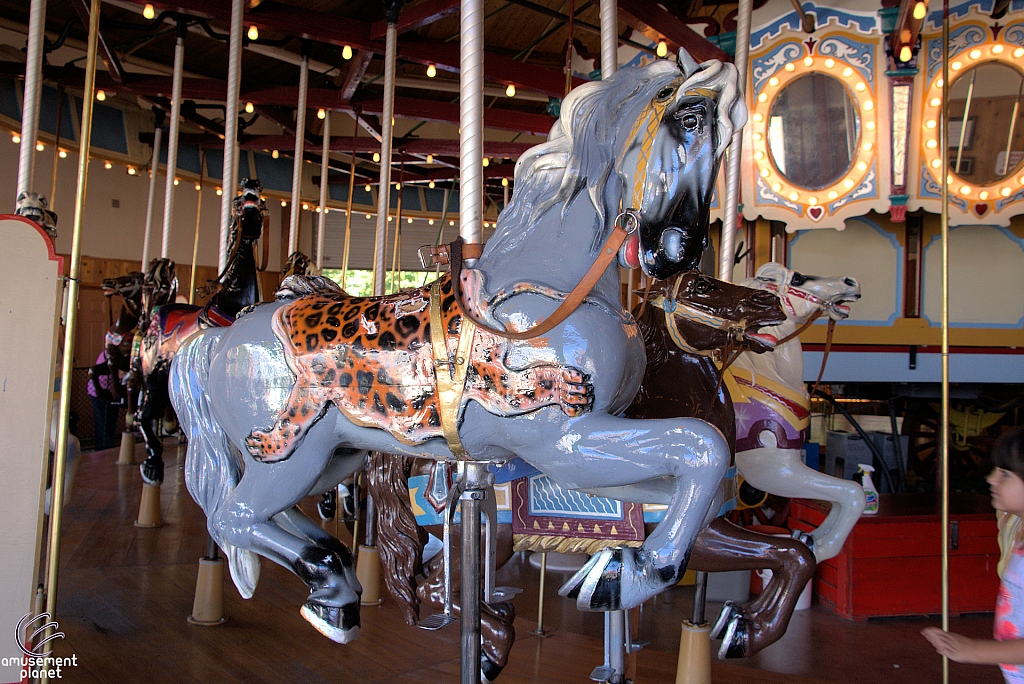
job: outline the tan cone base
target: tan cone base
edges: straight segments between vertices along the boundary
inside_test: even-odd
[[[163,525],[161,517],[160,504],[160,484],[144,484],[142,494],[138,518],[135,523],[136,527],[149,528],[158,527]]]
[[[117,465],[134,465],[134,461],[136,441],[134,433],[126,431],[122,433],[122,437]]]
[[[711,654],[710,625],[704,624],[697,626],[685,620],[682,624],[682,628],[675,684],[711,684]]]
[[[379,605],[382,601],[380,593],[380,576],[381,570],[379,553],[377,548],[360,545],[356,571],[357,578],[362,586],[361,605]]]
[[[224,560],[220,558],[212,561],[202,557],[199,562],[199,569],[192,613],[187,619],[189,623],[204,626],[210,626],[222,624],[228,619],[223,613]]]

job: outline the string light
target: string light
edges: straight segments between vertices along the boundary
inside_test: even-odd
[[[67,157],[67,153],[64,149],[60,149],[58,153],[59,158],[63,159]]]
[[[257,25],[252,25],[248,28],[247,35],[250,41],[256,41],[259,37],[259,33]]]
[[[910,61],[912,57],[912,51],[910,47],[905,45],[901,47],[899,54],[899,60],[905,63]]]
[[[374,151],[373,156],[373,162],[378,163],[380,162],[381,157],[379,153]]]
[[[516,95],[516,89],[513,83],[507,85],[505,93],[507,97],[512,98]]]
[[[12,142],[15,144],[20,144],[21,140],[21,136],[17,133],[12,133]]]
[[[128,166],[127,169],[127,174],[132,176],[136,175],[137,172],[134,166]]]
[[[305,211],[309,211],[309,207],[308,203],[303,203],[302,205],[302,209]]]
[[[411,224],[413,223],[413,219],[411,217],[407,218],[407,224]]]
[[[280,155],[279,150],[275,149],[274,149],[271,154],[272,158],[274,159],[278,159]]]
[[[351,60],[353,55],[353,51],[351,45],[345,45],[342,51],[342,55],[343,59],[347,60]]]
[[[106,163],[105,161],[104,167],[107,171],[108,170],[112,169],[112,165],[113,166],[111,162],[107,161]]]
[[[449,223],[450,226],[454,226],[455,224],[454,220],[450,220]]]
[[[281,201],[281,206],[283,207],[287,207],[287,202],[284,200]]]
[[[101,89],[96,91],[95,97],[97,101],[103,102],[106,98],[106,94],[104,90]]]
[[[173,181],[173,185],[176,186],[179,184],[179,179],[175,178]]]
[[[434,225],[434,219],[428,219],[428,225]]]
[[[401,183],[396,182],[395,185],[395,189],[397,190],[401,190]]]
[[[246,102],[245,107],[245,112],[250,114],[254,112],[254,104],[250,101],[251,102]]]
[[[368,213],[364,215],[367,220],[371,219],[371,214]]]
[[[913,17],[915,20],[919,20],[923,19],[926,15],[927,11],[927,5],[924,1],[920,1],[915,4],[913,11]]]
[[[326,118],[326,112],[324,108],[319,108],[317,114],[317,118],[322,120]]]
[[[153,5],[147,3],[144,7],[143,11],[143,15],[147,20],[151,20],[155,18],[155,11]]]
[[[426,75],[430,78],[434,78],[436,75],[436,66],[431,62],[427,67],[426,71]]]
[[[196,183],[195,186],[196,191],[201,191],[202,189],[202,187],[200,183]]]
[[[371,192],[372,189],[370,184],[366,184],[364,188],[367,193]]]
[[[36,147],[36,151],[41,152],[45,150],[45,145],[41,142],[37,142]]]
[[[216,195],[218,196],[222,196],[223,192],[221,188],[219,187],[217,188],[216,189]]]
[[[488,167],[490,163],[490,159],[488,157],[484,157],[482,163],[483,167]]]
[[[656,50],[656,54],[659,58],[663,58],[667,56],[668,52],[668,47],[666,41],[662,40],[658,44]]]
[[[504,187],[508,187],[509,183],[508,178],[502,178],[501,181],[501,185]]]

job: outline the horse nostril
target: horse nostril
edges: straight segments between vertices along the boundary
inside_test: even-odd
[[[677,230],[671,228],[664,231],[662,235],[661,244],[667,258],[672,261],[677,261],[681,258],[682,254],[683,243],[682,234]]]
[[[857,287],[858,285],[857,281],[854,279],[849,277],[845,277],[847,278],[844,278],[844,284],[851,287]]]

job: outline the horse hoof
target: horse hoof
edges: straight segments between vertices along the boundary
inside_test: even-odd
[[[312,602],[307,602],[302,606],[300,613],[318,632],[337,643],[346,644],[358,638],[360,632],[359,609],[358,603],[349,604],[341,607],[327,606]]]
[[[326,521],[334,519],[337,507],[336,502],[336,491],[332,489],[324,493],[321,501],[317,505],[317,509],[321,519]]]
[[[791,534],[792,538],[803,543],[813,552],[814,548],[814,539],[812,535],[799,529],[794,529]]]
[[[722,610],[711,629],[710,636],[711,639],[720,639],[728,623],[741,614],[738,607],[732,600],[726,600]]]
[[[728,622],[718,654],[719,659],[734,659],[746,657],[749,643],[749,621],[737,614],[733,619]]]
[[[621,597],[618,590],[621,580],[621,549],[605,548],[595,555],[562,586],[557,593],[561,596],[576,600],[578,609],[582,611],[605,611],[620,610]]]
[[[164,466],[162,459],[146,458],[140,466],[140,470],[142,478],[145,484],[153,485],[157,485],[161,484],[164,478]]]
[[[488,658],[485,654],[481,654],[481,684],[493,684],[504,668],[498,665]]]

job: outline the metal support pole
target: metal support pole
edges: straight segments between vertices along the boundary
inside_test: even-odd
[[[227,93],[225,116],[225,143],[223,160],[221,214],[218,265],[218,272],[223,272],[227,264],[227,253],[232,217],[232,202],[236,193],[237,183],[236,179],[238,164],[236,157],[238,126],[238,116],[244,0],[232,0],[232,8],[230,30]]]
[[[81,131],[73,231],[67,292],[67,307],[64,350],[62,366],[57,435],[54,458],[49,537],[46,607],[51,619],[56,615],[56,609],[62,508],[70,409],[72,371],[74,363],[81,257],[81,236],[84,217],[93,114],[97,46],[99,30],[100,0],[91,0],[81,123]]]
[[[164,205],[163,228],[161,247],[161,258],[168,258],[171,229],[173,217],[174,183],[176,172],[179,133],[184,52],[184,37],[187,32],[185,22],[179,22],[177,26],[177,35],[174,54],[174,63],[172,79],[172,96],[168,135],[168,141]]]
[[[941,506],[941,572],[941,597],[942,629],[947,632],[949,628],[949,442],[950,435],[949,414],[949,249],[949,94],[951,90],[949,50],[950,29],[948,0],[943,0],[942,47],[942,76],[943,82],[940,124],[941,176],[941,234],[942,251],[941,280],[942,286],[941,305],[941,390],[942,402],[941,413],[940,446],[942,477]],[[949,658],[943,655],[942,679],[944,684],[949,683]],[[962,126],[968,125],[966,117]]]
[[[32,0],[29,11],[29,22],[26,59],[22,121],[16,198],[23,192],[30,191],[33,184],[35,149],[37,138],[42,81],[41,75],[46,8],[46,0]]]
[[[199,183],[199,189],[197,193],[197,206],[193,250],[191,265],[189,291],[188,299],[190,305],[194,305],[196,274],[198,253],[200,230],[200,224],[202,204],[202,189],[203,171],[205,168],[206,155],[205,150],[201,154],[201,163]]]
[[[163,110],[154,108],[155,119],[154,130],[153,152],[151,166],[151,173],[148,198],[141,266],[141,272],[146,273],[150,258],[150,245],[158,171],[159,162],[163,131],[162,126],[165,115]]]
[[[538,605],[538,611],[537,628],[529,633],[539,637],[548,637],[552,635],[544,630],[544,602],[547,556],[547,552],[541,552],[540,573]]]
[[[382,124],[380,174],[379,178],[373,280],[373,295],[380,296],[385,293],[387,225],[390,202],[390,179],[393,130],[395,77],[397,46],[397,25],[400,2],[391,2],[387,12],[387,27],[385,53],[384,91]]]
[[[601,51],[600,63],[602,80],[611,77],[617,70],[618,27],[617,12],[617,0],[600,0]]]
[[[692,623],[699,626],[703,624],[705,620],[705,607],[708,576],[706,572],[697,571],[695,574],[695,594],[694,598]]]
[[[465,463],[465,490],[461,497],[461,621],[461,684],[480,684],[481,657],[481,596],[480,592],[481,574],[481,505],[493,477],[487,470],[487,463],[470,461]]]
[[[619,684],[625,681],[626,666],[625,661],[625,645],[626,641],[625,624],[625,610],[615,610],[607,613],[606,628],[608,632],[607,640],[610,647],[609,656],[609,665],[615,673],[609,681],[615,684]]]
[[[484,0],[462,0],[461,7],[460,42],[460,187],[459,210],[460,234],[467,243],[481,243],[483,208],[483,126]]]
[[[325,116],[322,135],[321,182],[320,186],[319,203],[320,209],[319,228],[317,236],[317,261],[316,266],[317,274],[321,274],[323,267],[323,258],[324,240],[326,225],[328,190],[329,156],[330,132],[330,121],[331,115],[328,110]]]
[[[295,149],[294,153],[288,249],[289,256],[297,251],[298,247],[299,221],[301,206],[302,165],[304,153],[305,133],[306,107],[308,85],[309,57],[310,43],[304,42],[302,48],[302,63],[300,67],[295,133]]]
[[[355,180],[355,173],[357,156],[357,143],[360,126],[359,123],[359,110],[355,111],[355,122],[353,134],[353,150],[350,165],[350,177],[349,182],[343,255],[341,279],[341,286],[344,290],[346,283],[346,277],[349,263],[354,190]]]
[[[734,262],[735,238],[738,221],[738,212],[741,194],[742,127],[734,131],[728,151],[727,185],[719,256],[719,279],[731,282]],[[753,0],[739,0],[737,19],[736,46],[734,61],[738,72],[738,85],[740,97],[745,93],[748,69],[748,56],[750,40],[750,25]]]

